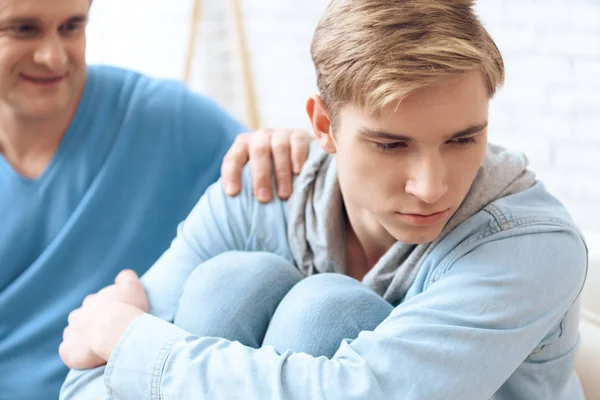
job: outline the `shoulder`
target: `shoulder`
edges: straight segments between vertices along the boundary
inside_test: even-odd
[[[538,181],[529,188],[518,193],[503,197],[490,203],[480,211],[469,218],[446,236],[439,244],[450,242],[456,244],[448,249],[453,248],[459,243],[469,242],[476,243],[498,237],[508,237],[519,236],[525,233],[537,234],[557,231],[570,232],[582,240],[583,236],[577,227],[565,206],[555,197],[547,191],[543,183]]]
[[[216,221],[221,221],[216,230],[220,231],[230,230],[244,235],[247,251],[269,251],[280,255],[291,260],[287,243],[287,221],[285,209],[286,202],[280,199],[274,194],[272,202],[262,203],[257,200],[253,193],[250,167],[246,166],[243,171],[242,180],[242,187],[240,193],[235,196],[229,196],[224,193],[221,179],[210,186],[191,215],[191,219],[196,221],[195,224],[205,224],[208,217]]]
[[[167,113],[177,112],[194,117],[223,117],[232,118],[215,101],[207,96],[192,90],[183,82],[178,80],[151,77],[138,72],[114,66],[100,65],[90,65],[88,69],[88,79],[97,91],[119,94],[116,100],[117,104],[133,108],[138,112],[144,112],[146,117],[163,116]]]
[[[209,168],[206,164],[216,160],[220,161],[231,144],[236,135],[244,131],[243,125],[212,99],[187,87],[185,83],[177,80],[153,78],[137,72],[110,66],[90,66],[87,71],[90,85],[99,96],[87,96],[95,98],[91,102],[93,106],[105,110],[101,114],[105,115],[134,136],[144,140],[157,140],[192,158],[190,166],[193,171]]]
[[[547,191],[545,185],[538,180],[533,186],[528,189],[518,193],[498,199],[485,208],[485,212],[489,213],[502,230],[509,230],[525,226],[536,226],[540,227],[560,225],[566,228],[576,229],[574,221],[566,208],[557,198]]]
[[[87,76],[86,91],[83,98],[89,98],[89,102],[97,113],[109,114],[112,119],[128,123],[144,120],[158,116],[177,102],[177,90],[174,90],[175,85],[166,85],[155,79],[149,77],[138,72],[118,67],[105,65],[90,65],[87,69]]]
[[[250,167],[246,166],[243,172],[243,178],[242,182],[243,186],[241,195],[246,203],[246,209],[250,211],[252,227],[254,246],[263,250],[273,252],[291,260],[292,260],[288,244],[288,222],[287,207],[288,201],[280,199],[277,195],[275,188],[275,181],[273,177],[273,193],[272,200],[268,203],[260,203],[253,193],[251,172]]]
[[[87,65],[87,79],[90,84],[94,86],[95,91],[109,93],[115,92],[122,96],[125,94],[131,95],[134,89],[150,79],[146,76],[138,72],[115,66],[105,65]]]
[[[504,278],[517,279],[530,283],[531,289],[557,290],[573,300],[581,291],[587,271],[587,248],[582,234],[563,205],[547,191],[541,182],[536,182],[532,187],[519,193],[502,198],[493,202],[459,226],[440,242],[434,251],[438,253],[437,259],[442,260],[435,268],[434,276],[439,278],[460,264],[464,265],[462,271],[468,273],[490,272]]]

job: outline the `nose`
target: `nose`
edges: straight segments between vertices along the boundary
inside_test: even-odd
[[[446,182],[446,176],[445,167],[440,153],[421,157],[419,161],[415,163],[406,184],[405,191],[426,203],[433,204],[440,200],[444,196],[448,190]]]
[[[34,63],[45,65],[50,71],[59,73],[63,72],[68,59],[64,43],[61,38],[56,35],[47,38],[39,45],[34,54]]]

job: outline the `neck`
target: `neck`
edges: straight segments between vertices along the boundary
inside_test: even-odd
[[[17,173],[25,177],[34,179],[39,177],[47,167],[56,152],[73,117],[77,105],[48,118],[32,119],[18,114],[8,107],[0,107],[0,152],[5,159]]]
[[[360,275],[364,276],[393,245],[396,241],[367,211],[346,207],[346,213],[347,217],[346,228],[348,262],[352,272],[351,276]]]

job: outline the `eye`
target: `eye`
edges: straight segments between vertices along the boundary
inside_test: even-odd
[[[81,29],[81,28],[83,24],[81,21],[69,21],[59,27],[59,31],[67,34],[75,32]]]
[[[18,25],[9,26],[6,30],[15,36],[24,37],[28,36],[32,36],[38,33],[39,29],[36,25],[32,24],[20,24]]]
[[[408,143],[404,142],[397,142],[387,143],[373,142],[373,143],[377,149],[384,152],[388,152],[401,148],[406,148]]]
[[[465,137],[463,138],[459,138],[449,141],[449,143],[459,145],[467,145],[475,143],[476,141],[475,137]]]

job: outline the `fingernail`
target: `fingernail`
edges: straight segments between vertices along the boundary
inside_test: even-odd
[[[229,183],[231,184],[227,184],[225,188],[225,192],[229,195],[232,195],[236,193],[237,189],[237,185],[233,184]]]
[[[270,200],[270,196],[271,194],[267,189],[261,188],[263,189],[259,189],[258,194],[259,200],[262,201],[266,201]]]
[[[279,195],[280,197],[289,195],[290,191],[290,187],[287,185],[281,185],[279,189]]]
[[[299,173],[301,171],[301,167],[300,164],[296,163],[295,163],[293,167],[295,173]]]

